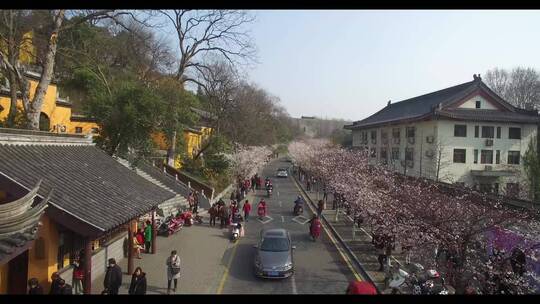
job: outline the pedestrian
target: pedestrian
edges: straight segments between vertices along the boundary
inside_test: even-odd
[[[219,211],[220,221],[220,226],[222,230],[225,226],[226,228],[227,221],[229,216],[228,209],[226,206],[221,206]]]
[[[256,182],[255,177],[254,175],[251,179],[251,190],[254,191],[255,191]]]
[[[199,200],[197,195],[195,200],[192,212],[193,214],[197,214],[198,212]]]
[[[261,189],[261,187],[263,183],[262,177],[259,176],[258,178],[257,185],[257,189]]]
[[[83,286],[82,282],[84,278],[84,268],[82,264],[81,263],[81,257],[79,256],[74,262],[74,267],[72,281],[74,292],[74,294],[79,295],[83,294]]]
[[[319,200],[317,207],[317,211],[318,217],[321,217],[321,215],[324,209],[324,202],[323,200]]]
[[[380,266],[378,271],[382,271],[384,270],[384,266],[386,259],[386,253],[384,243],[382,239],[382,237],[377,231],[376,234],[374,234],[372,238],[372,242],[377,250],[378,254],[378,262]]]
[[[137,255],[136,257],[137,259],[141,259],[141,249],[144,249],[143,244],[139,243],[138,239],[137,238],[137,233],[134,233],[132,239],[133,244],[133,248],[135,251]]]
[[[210,216],[210,221],[209,225],[211,226],[215,226],[216,219],[217,213],[217,207],[215,202],[211,207],[208,212]]]
[[[311,181],[308,177],[307,182],[307,191],[311,191]]]
[[[171,286],[171,281],[174,281],[174,285],[173,292],[175,293],[177,288],[178,280],[180,277],[180,272],[181,266],[180,262],[181,262],[180,258],[177,254],[177,250],[173,250],[172,252],[171,250],[171,255],[167,258],[166,262],[167,268],[167,275],[168,283],[167,294],[170,294]]]
[[[386,263],[387,267],[391,267],[391,255],[393,249],[394,251],[395,244],[394,237],[389,235],[388,234],[385,238],[385,249]]]
[[[136,235],[137,242],[142,246],[145,247],[145,243],[144,232],[142,228],[138,228]]]
[[[242,191],[240,190],[241,191],[237,191],[236,195],[235,200],[239,202],[243,199],[242,195]]]
[[[42,295],[43,293],[43,289],[41,285],[39,283],[37,279],[38,278],[31,278],[28,282],[28,288],[29,286],[28,294],[33,295]]]
[[[236,199],[236,190],[234,190],[231,192],[230,199],[231,201]]]
[[[51,285],[50,289],[49,294],[53,295],[55,294],[59,294],[59,281],[61,278],[58,272],[54,272],[51,276]]]
[[[108,259],[108,265],[105,276],[104,283],[104,290],[107,294],[112,295],[117,295],[120,287],[122,283],[122,271],[120,267],[116,264],[116,260],[113,258]]]
[[[151,245],[152,247],[153,229],[152,224],[150,220],[147,220],[146,222],[146,226],[144,230],[144,239],[145,243],[144,248],[145,246],[146,253],[150,253]]]
[[[251,205],[248,200],[246,200],[242,208],[242,209],[244,213],[244,217],[246,222],[248,222],[248,220],[250,213],[251,209]]]
[[[132,277],[128,293],[131,295],[145,295],[147,287],[146,274],[142,271],[141,267],[137,267],[132,275]]]
[[[323,199],[325,202],[326,204],[327,200],[327,194],[328,196],[326,185],[323,187]]]
[[[73,294],[71,285],[67,284],[64,279],[60,279],[58,284],[59,288],[59,294],[64,295],[71,295]]]
[[[402,247],[402,251],[405,255],[405,264],[408,265],[410,264],[411,260],[412,250],[412,246],[408,244],[403,244]]]

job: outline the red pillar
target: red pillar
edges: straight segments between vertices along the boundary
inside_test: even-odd
[[[92,286],[92,277],[91,273],[92,265],[92,245],[93,239],[91,238],[87,238],[85,242],[84,257],[84,269],[85,273],[84,278],[83,284],[84,282],[83,290],[84,294],[91,294]]]
[[[156,254],[156,247],[157,229],[155,220],[155,216],[156,210],[152,210],[152,221],[151,225],[152,229],[152,242],[151,240],[152,246],[152,254]]]
[[[132,274],[133,272],[133,250],[134,252],[133,243],[133,230],[132,225],[133,227],[133,223],[131,220],[128,225],[128,267],[127,272],[128,274]]]

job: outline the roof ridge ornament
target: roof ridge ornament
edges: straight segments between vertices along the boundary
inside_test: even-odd
[[[480,74],[476,75],[478,74],[473,74],[473,77],[474,81],[480,82],[482,80]]]
[[[391,100],[388,100],[387,106],[390,106],[391,104]]]

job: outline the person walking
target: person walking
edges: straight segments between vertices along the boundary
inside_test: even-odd
[[[171,282],[174,281],[174,285],[173,292],[175,293],[177,288],[178,280],[180,277],[181,264],[179,263],[181,262],[180,258],[177,254],[177,250],[173,250],[172,252],[171,250],[171,255],[167,258],[166,262],[167,268],[167,275],[168,283],[167,294],[170,294],[171,286]]]
[[[323,188],[323,199],[325,202],[326,203],[327,203],[327,199],[328,195],[326,185],[324,185]]]
[[[228,209],[226,206],[221,206],[219,211],[220,223],[220,228],[222,229],[226,227],[227,221],[229,216]]]
[[[248,222],[248,220],[250,213],[251,209],[251,205],[248,200],[246,200],[242,208],[242,209],[244,213],[244,217],[246,222]]]
[[[51,276],[51,285],[49,293],[50,295],[59,294],[59,281],[61,278],[58,272],[54,272]]]
[[[324,202],[323,200],[319,200],[317,207],[317,211],[318,217],[321,217],[321,215],[324,209]]]
[[[309,177],[307,180],[307,191],[311,191],[311,180]]]
[[[43,293],[43,288],[39,283],[37,278],[31,278],[28,282],[28,288],[29,286],[28,294],[31,295],[42,295]]]
[[[231,201],[236,199],[236,190],[235,190],[231,192],[230,199]]]
[[[116,264],[116,260],[113,258],[108,259],[108,265],[107,270],[105,275],[104,284],[105,292],[110,295],[117,295],[120,287],[122,283],[122,271],[120,267]]]
[[[251,179],[251,190],[254,191],[255,191],[256,181],[255,177],[254,175]]]
[[[146,222],[146,226],[144,230],[144,235],[145,247],[146,253],[150,253],[151,247],[152,247],[153,229],[152,224],[150,220],[147,220]]]
[[[384,242],[381,235],[380,234],[376,232],[376,233],[372,238],[372,242],[377,250],[378,254],[378,258],[377,259],[380,266],[378,270],[378,271],[382,271],[384,270],[384,266],[386,259],[386,253],[385,249]]]
[[[128,294],[133,295],[145,295],[147,287],[146,274],[142,271],[141,267],[137,267],[134,272],[132,276]]]

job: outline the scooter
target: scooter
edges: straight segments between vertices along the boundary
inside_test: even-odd
[[[231,226],[232,227],[231,234],[231,240],[235,242],[236,241],[239,239],[240,235],[240,229],[238,223],[232,223]]]
[[[431,269],[424,272],[422,272],[419,276],[414,273],[408,277],[408,285],[411,287],[413,295],[437,295],[435,294],[445,295],[449,294],[449,292],[445,285],[445,281],[436,270]],[[423,271],[423,266],[419,264],[415,264],[420,271]],[[440,284],[435,284],[436,279],[440,279]]]
[[[303,214],[303,206],[299,204],[295,204],[293,211],[293,213],[295,216],[299,216],[297,215]]]
[[[270,187],[268,188],[267,189],[267,196],[270,197],[271,197],[272,193],[272,191],[273,191],[271,187]]]
[[[158,234],[165,236],[169,236],[177,232],[183,227],[184,221],[181,219],[176,217],[170,216],[169,216],[166,221],[161,224],[158,229]]]
[[[319,238],[321,230],[321,226],[320,222],[317,224],[315,224],[319,226],[310,225],[310,235],[313,240],[314,241],[315,241]]]

